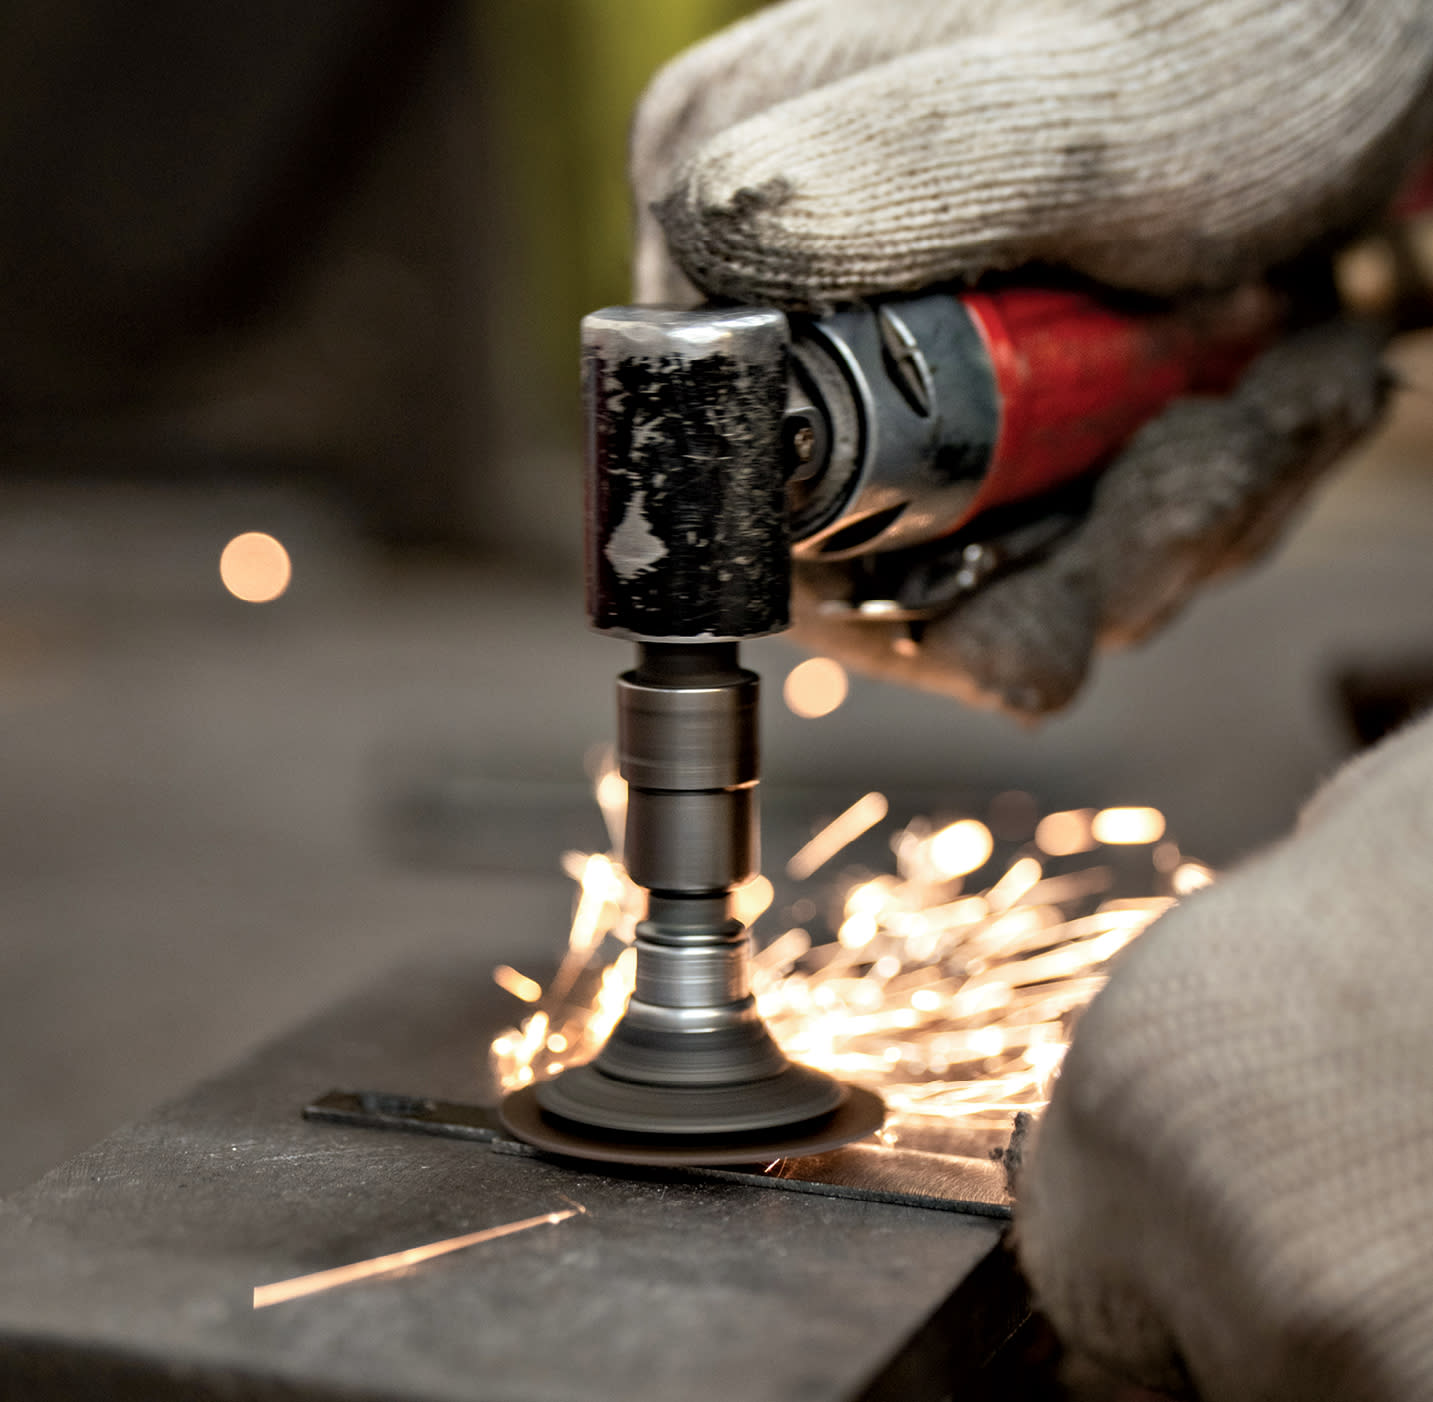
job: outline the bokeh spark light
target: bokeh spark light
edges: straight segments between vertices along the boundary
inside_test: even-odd
[[[1113,845],[1137,845],[1157,842],[1164,835],[1165,823],[1163,815],[1156,809],[1145,807],[1117,807],[1106,809],[1094,815],[1091,824],[1091,835],[1096,842]]]
[[[783,687],[783,697],[789,710],[802,718],[818,718],[832,713],[842,705],[848,695],[848,679],[844,668],[832,658],[812,657],[795,666],[785,679]]]
[[[785,1052],[797,1060],[881,1092],[889,1108],[883,1142],[972,1153],[1002,1142],[1014,1113],[1044,1105],[1079,1013],[1104,983],[1108,961],[1177,900],[1214,880],[1210,868],[1185,858],[1164,835],[1164,818],[1155,808],[1068,810],[1041,819],[1033,842],[997,849],[988,825],[970,816],[938,827],[920,818],[891,834],[894,871],[809,878],[888,814],[886,798],[869,793],[816,834],[787,865],[787,875],[806,884],[785,911],[804,922],[754,934],[753,981],[760,1012]],[[580,887],[569,942],[557,974],[519,1022],[492,1041],[489,1058],[502,1089],[510,1091],[593,1057],[621,1015],[633,985],[635,925],[644,913],[645,893],[628,879],[617,854],[567,854],[563,866]],[[598,796],[610,832],[620,834],[626,787],[610,768],[598,777]],[[734,893],[734,906],[748,923],[767,911],[776,894],[769,879],[758,877]],[[504,968],[494,978],[524,1001],[536,985]],[[832,938],[811,935],[823,906]],[[967,879],[990,873],[979,889],[967,889]]]
[[[1097,844],[1092,832],[1093,810],[1068,810],[1050,813],[1040,820],[1035,830],[1035,843],[1048,856],[1068,856],[1092,850]]]
[[[285,593],[291,580],[292,570],[290,558],[284,546],[274,536],[260,532],[246,532],[231,539],[221,554],[219,569],[221,581],[230,594],[243,601],[256,604],[274,601]]]
[[[948,879],[963,876],[983,866],[993,852],[993,839],[989,830],[983,823],[973,819],[962,819],[941,829],[928,839],[926,855],[933,873],[937,879]]]

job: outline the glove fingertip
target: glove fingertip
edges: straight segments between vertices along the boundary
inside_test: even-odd
[[[1088,673],[1096,642],[1094,602],[1085,578],[1067,562],[1036,567],[986,586],[983,591],[927,627],[922,647],[972,678],[975,685],[1011,714],[1032,722],[1067,705],[1079,691]]]

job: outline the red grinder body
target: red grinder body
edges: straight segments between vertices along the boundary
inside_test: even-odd
[[[1127,309],[1082,291],[1023,287],[991,292],[932,292],[849,307],[827,318],[793,323],[793,353],[799,386],[823,419],[814,468],[794,474],[790,494],[797,556],[834,560],[911,547],[953,534],[990,509],[1031,501],[1096,471],[1169,402],[1183,396],[1226,392],[1279,327],[1280,307],[1272,292],[1252,287],[1196,309]]]

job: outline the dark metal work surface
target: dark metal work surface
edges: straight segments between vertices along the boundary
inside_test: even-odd
[[[810,1399],[900,1396],[913,1402],[978,1369],[1019,1320],[1022,1304],[990,1219],[875,1202],[759,1190],[739,1182],[597,1172],[460,1140],[306,1123],[297,1111],[321,1086],[347,1083],[411,1089],[456,1102],[495,1103],[484,1069],[486,1039],[513,1011],[478,961],[407,971],[79,1157],[0,1205],[0,1396],[194,1398],[594,1399]],[[410,1270],[254,1312],[253,1287],[569,1207],[587,1211],[551,1227],[481,1244]]]

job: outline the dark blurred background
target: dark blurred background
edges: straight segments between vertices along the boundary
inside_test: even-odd
[[[413,952],[529,948],[537,969],[562,939],[571,898],[557,868],[563,848],[602,841],[583,766],[612,729],[610,687],[626,651],[583,629],[574,347],[580,313],[627,297],[624,132],[634,96],[664,57],[754,6],[737,0],[523,0],[205,4],[14,0],[0,5],[0,975],[0,1191],[12,1187]],[[1187,852],[1225,864],[1285,829],[1310,788],[1358,743],[1418,704],[1433,658],[1433,352],[1413,339],[1397,352],[1404,383],[1393,424],[1340,475],[1271,566],[1218,587],[1160,640],[1109,662],[1074,710],[1034,732],[944,701],[858,682],[834,714],[802,719],[781,705],[779,682],[799,658],[778,639],[749,649],[766,677],[768,851],[778,865],[818,820],[873,787],[892,793],[895,811],[978,811],[1002,790],[1030,792],[1045,809],[1124,802],[1159,805]],[[293,563],[290,587],[269,603],[244,603],[220,583],[220,552],[247,531],[276,537]]]

